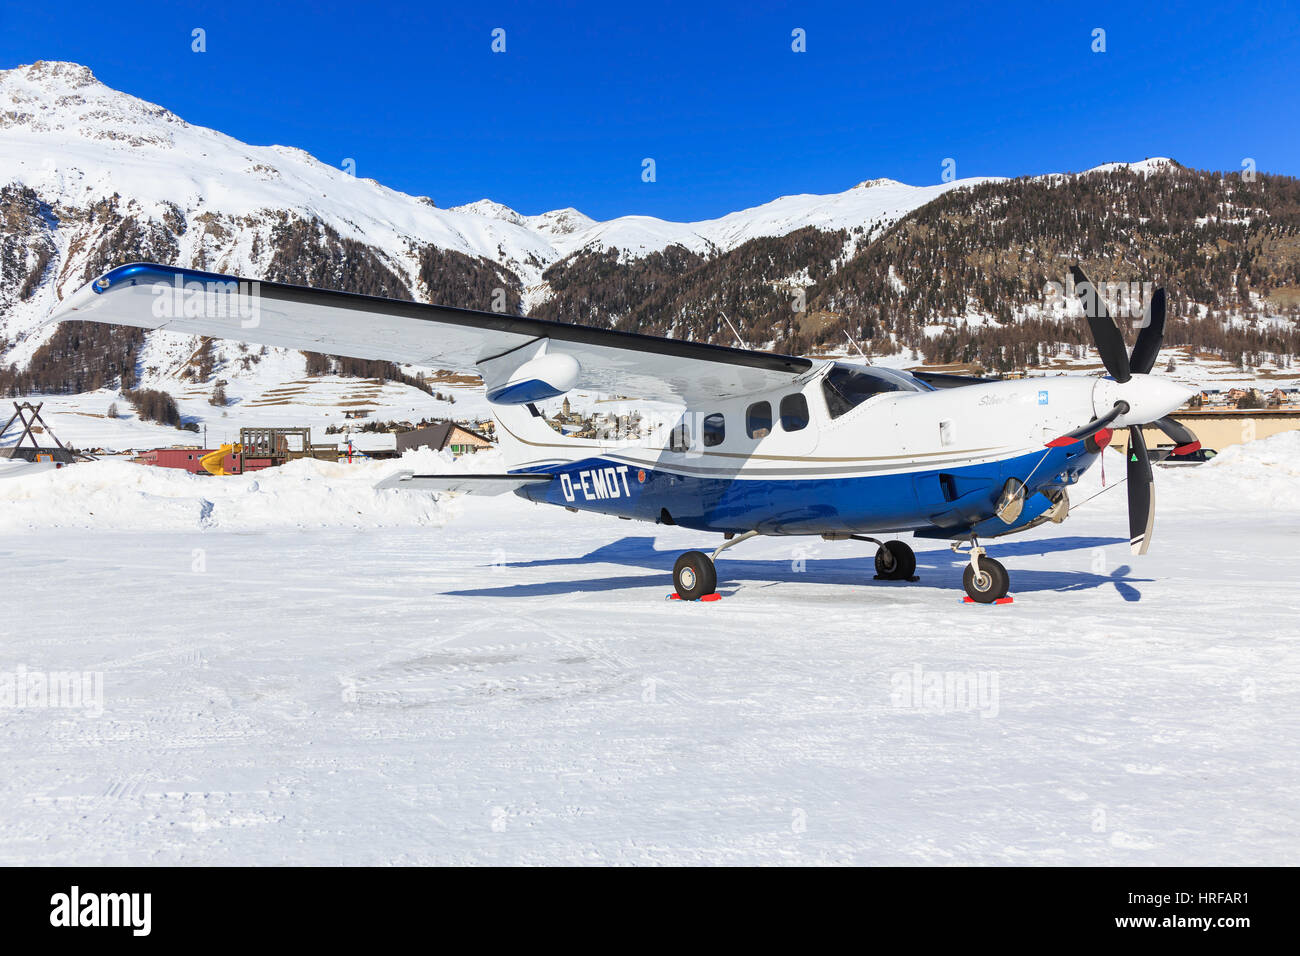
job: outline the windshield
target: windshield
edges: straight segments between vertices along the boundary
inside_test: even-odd
[[[822,378],[822,388],[831,419],[839,417],[875,395],[890,392],[905,392],[926,390],[910,376],[892,369],[869,368],[841,363],[835,363],[831,370]]]

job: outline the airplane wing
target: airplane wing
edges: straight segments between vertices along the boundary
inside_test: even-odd
[[[368,359],[477,373],[481,363],[537,342],[575,359],[579,369],[574,387],[637,398],[692,403],[782,387],[813,367],[809,359],[507,315],[268,282],[147,263],[116,267],[66,298],[49,321],[80,320],[172,331]]]

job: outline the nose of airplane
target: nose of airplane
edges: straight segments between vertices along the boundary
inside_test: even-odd
[[[1115,421],[1116,426],[1150,423],[1168,415],[1182,406],[1198,394],[1198,390],[1165,378],[1135,373],[1128,382],[1121,384],[1111,382],[1103,400],[1109,409],[1119,399],[1129,404],[1129,411]]]

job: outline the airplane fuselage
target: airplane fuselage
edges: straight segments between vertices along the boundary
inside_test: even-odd
[[[912,531],[946,537],[1003,533],[1033,522],[1098,458],[1098,447],[1084,442],[1048,448],[1050,440],[1094,417],[1098,404],[1113,405],[1115,384],[1099,378],[1072,376],[1005,381],[935,391],[903,373],[825,362],[785,390],[737,397],[686,411],[665,442],[611,442],[563,437],[523,408],[498,409],[500,433],[512,471],[554,474],[554,481],[515,492],[530,500],[630,519],[671,523],[703,531],[794,535]],[[1025,507],[1011,524],[995,517],[996,503],[1010,479],[1025,483]],[[836,388],[832,375],[847,381]]]

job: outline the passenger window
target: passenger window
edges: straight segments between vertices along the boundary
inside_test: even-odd
[[[782,429],[788,432],[800,430],[806,427],[809,421],[809,414],[807,402],[802,392],[785,396],[781,401],[779,406]]]
[[[702,426],[702,438],[704,447],[712,447],[722,444],[725,438],[725,420],[722,413],[713,413],[704,418]]]
[[[690,444],[690,437],[689,426],[684,420],[672,429],[670,435],[669,450],[675,452],[685,452],[689,450]]]
[[[772,426],[772,408],[769,402],[763,401],[752,404],[746,411],[746,431],[749,438],[756,439],[765,437],[770,433]]]

